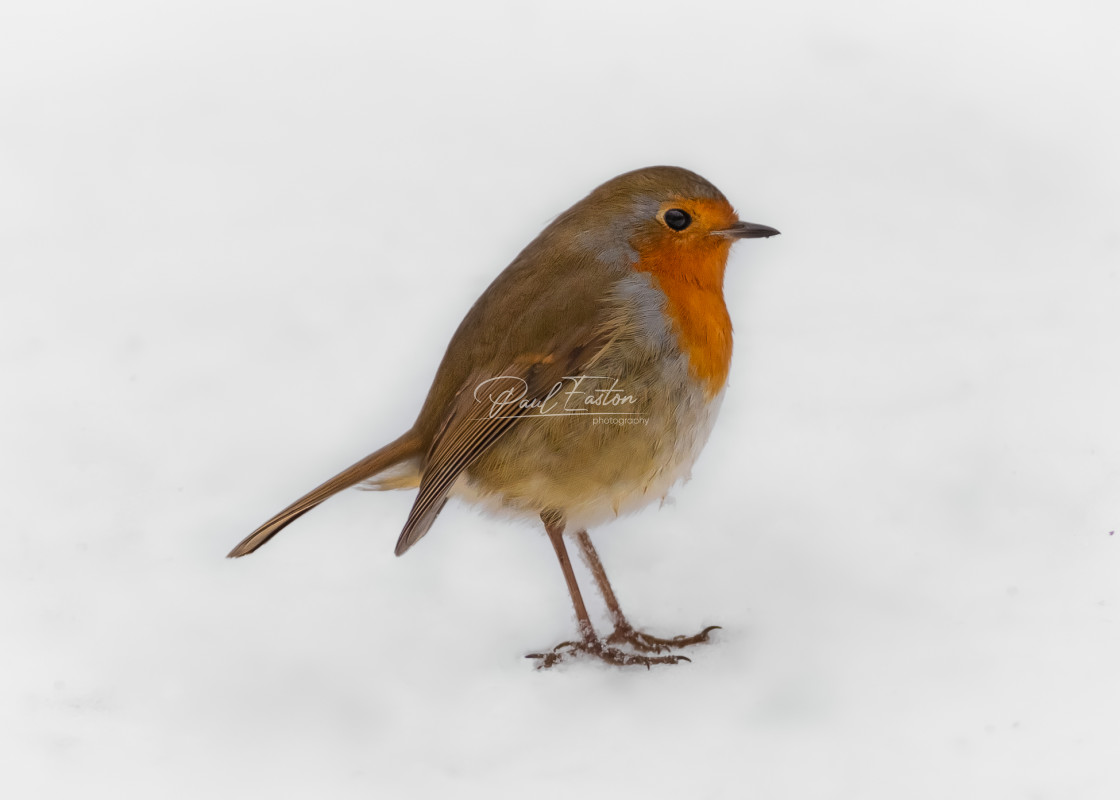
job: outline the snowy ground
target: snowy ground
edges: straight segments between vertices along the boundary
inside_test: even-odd
[[[603,3],[415,5],[342,3],[24,3],[0,9],[1,517],[0,553],[0,787],[7,798],[332,797],[1062,798],[1120,797],[1120,424],[1120,174],[1115,7],[1102,3]],[[716,642],[677,668],[615,671],[590,662],[539,673],[521,656],[572,635],[573,617],[555,558],[541,533],[452,506],[406,559],[391,555],[411,495],[346,493],[299,521],[257,555],[234,563],[222,557],[244,534],[296,496],[401,431],[412,420],[446,340],[477,293],[550,218],[603,179],[649,163],[683,164],[711,178],[750,220],[780,227],[782,237],[737,245],[726,288],[738,338],[731,384],[714,438],[675,504],[614,523],[596,538],[625,609],[638,624],[667,635],[722,623]]]

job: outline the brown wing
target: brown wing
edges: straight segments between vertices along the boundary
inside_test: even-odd
[[[612,328],[600,327],[581,341],[576,340],[556,345],[545,353],[524,355],[498,372],[490,374],[474,373],[460,388],[432,443],[416,500],[396,545],[395,554],[401,555],[426,534],[447,501],[448,493],[460,475],[532,409],[527,402],[496,416],[491,416],[488,401],[476,398],[475,389],[481,381],[500,376],[523,380],[526,388],[524,400],[544,400],[565,377],[576,375],[590,367],[612,340],[616,332]]]

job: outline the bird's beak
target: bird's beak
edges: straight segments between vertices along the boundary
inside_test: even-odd
[[[713,231],[713,235],[718,235],[732,240],[736,240],[746,238],[764,238],[781,234],[777,229],[764,225],[746,222],[738,222],[725,229]]]

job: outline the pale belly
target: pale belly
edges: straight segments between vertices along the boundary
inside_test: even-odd
[[[522,419],[460,477],[450,494],[498,515],[536,518],[545,509],[560,511],[571,531],[592,527],[664,499],[674,485],[687,478],[710,433],[722,401],[722,391],[710,400],[689,374],[684,355],[677,355],[619,378],[596,382],[569,383],[572,394],[543,414],[533,413]],[[596,387],[615,387],[613,392],[598,392]],[[605,397],[614,404],[600,402]]]

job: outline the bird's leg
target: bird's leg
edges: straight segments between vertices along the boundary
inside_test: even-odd
[[[658,656],[640,655],[626,652],[601,641],[595,633],[579,589],[563,538],[564,522],[560,514],[546,511],[541,514],[547,534],[554,547],[570,593],[580,629],[581,640],[563,642],[548,652],[530,654],[526,657],[539,659],[538,668],[548,668],[569,656],[585,653],[617,666],[641,665],[648,667],[654,664],[671,664],[690,659],[678,655]]]
[[[623,614],[598,555],[585,529],[576,535],[584,559],[594,576],[606,604],[615,628],[607,640],[608,644],[627,644],[641,651],[659,653],[663,650],[684,647],[708,641],[708,634],[721,626],[709,626],[698,633],[691,636],[682,635],[666,639],[652,636],[634,629]]]

